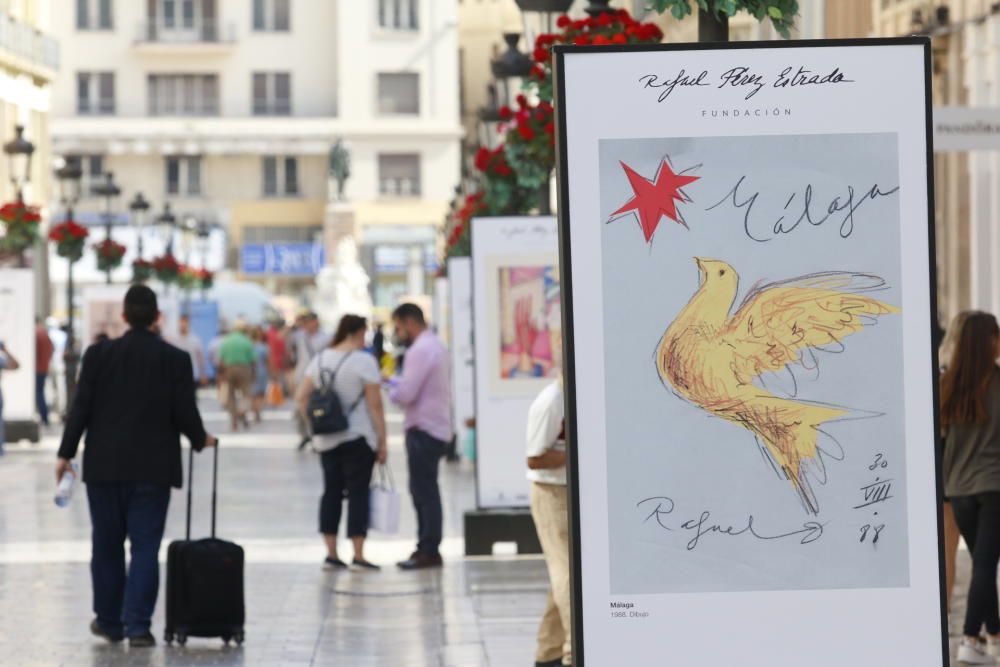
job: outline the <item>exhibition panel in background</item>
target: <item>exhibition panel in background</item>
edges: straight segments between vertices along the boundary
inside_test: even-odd
[[[561,307],[559,271],[557,257],[557,227],[554,217],[483,217],[472,220],[472,252],[474,331],[478,332],[474,341],[477,466],[477,504],[480,509],[528,507],[529,501],[525,447],[527,412],[533,400],[544,387],[555,379],[561,364]]]
[[[18,371],[0,371],[0,385],[2,385],[3,417],[7,422],[33,422],[36,416],[35,395],[34,282],[33,270],[27,269],[2,269],[0,273],[0,340],[20,364]]]
[[[474,380],[472,290],[471,257],[452,257],[447,261],[448,283],[449,344],[451,353],[452,381],[452,402],[454,417],[454,427],[460,452],[465,452],[469,433],[467,420],[475,416],[474,389]]]
[[[654,667],[669,663],[722,667],[763,655],[772,667],[906,664],[923,667],[946,666],[948,646],[942,600],[936,412],[936,359],[931,332],[934,295],[928,39],[664,45],[652,47],[557,47],[560,166],[560,246],[565,300],[567,417],[571,456],[575,664],[591,667],[620,664]]]

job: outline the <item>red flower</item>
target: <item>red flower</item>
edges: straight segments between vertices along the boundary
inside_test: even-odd
[[[533,66],[529,76],[539,80],[543,80],[546,76],[545,70],[540,67],[536,65]]]
[[[603,35],[600,34],[595,37],[594,38],[592,43],[595,45],[607,45],[611,43],[609,39]],[[606,15],[601,15],[604,16]]]
[[[522,94],[517,94],[516,101],[520,109],[526,109],[528,105],[526,96]]]
[[[577,36],[573,41],[574,45],[588,45],[590,42],[589,38],[585,35]]]
[[[624,35],[620,33],[616,33],[616,34],[612,36],[611,41],[614,44],[627,44],[627,39]]]
[[[477,152],[474,159],[474,163],[477,170],[484,171],[487,169],[491,155],[490,151],[486,147],[481,147]]]
[[[535,112],[535,119],[539,122],[545,122],[545,121],[547,117],[545,113],[545,112],[540,109]]]
[[[503,105],[505,106],[500,107],[499,112],[499,116],[501,120],[509,120],[513,117],[513,112],[509,106]]]
[[[557,27],[564,28],[570,25],[571,19],[566,15],[562,15],[557,18],[556,23]]]
[[[613,17],[610,13],[602,13],[596,20],[597,26],[610,26],[615,20],[616,16]]]
[[[553,135],[555,130],[554,125],[554,123],[550,122],[545,125],[544,129],[547,134],[552,135]]]
[[[536,47],[533,53],[533,57],[536,62],[546,62],[550,60],[550,55],[548,49],[540,46]]]
[[[529,142],[535,138],[535,134],[533,129],[529,125],[525,124],[520,124],[517,128],[518,133],[524,141]]]

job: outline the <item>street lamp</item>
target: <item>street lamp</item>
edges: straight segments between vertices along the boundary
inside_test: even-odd
[[[23,186],[30,181],[30,172],[31,158],[35,148],[31,142],[24,138],[24,125],[17,125],[15,129],[16,135],[14,139],[4,144],[3,149],[7,156],[10,179],[15,189],[18,202],[23,202]]]
[[[73,274],[74,258],[68,258],[68,272],[66,297],[67,301],[67,336],[64,353],[66,396],[66,408],[67,414],[71,405],[75,391],[77,357],[75,348],[74,323],[74,289]],[[61,203],[66,207],[65,220],[69,221],[73,220],[73,208],[80,199],[81,191],[82,170],[77,162],[67,160],[62,167],[56,170],[55,174],[59,184]]]
[[[104,227],[105,225],[105,241],[111,241],[112,227],[114,223],[113,200],[121,195],[121,190],[115,182],[111,172],[104,173],[104,181],[99,183],[91,189],[94,195],[105,198]],[[111,277],[112,269],[105,270],[107,284],[111,284]]]
[[[142,193],[138,192],[130,203],[129,208],[131,215],[131,222],[136,229],[137,239],[137,252],[139,260],[143,260],[144,256],[143,247],[143,236],[146,223],[147,214],[151,206]]]
[[[169,202],[165,202],[163,212],[155,219],[155,226],[164,245],[164,256],[170,256],[173,254],[173,237],[177,222],[176,217],[172,212]]]

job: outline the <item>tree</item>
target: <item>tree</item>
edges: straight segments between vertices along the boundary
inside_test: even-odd
[[[748,12],[759,21],[770,19],[777,32],[787,39],[799,9],[798,0],[695,0],[701,12],[700,19],[713,18],[723,27],[730,16],[731,17],[742,11]],[[661,13],[668,11],[677,19],[681,20],[692,13],[692,5],[690,0],[650,0],[650,7]],[[700,29],[700,33],[704,36],[705,32]]]

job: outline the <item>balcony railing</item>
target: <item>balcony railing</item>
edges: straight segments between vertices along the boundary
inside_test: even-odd
[[[200,19],[190,24],[173,21],[168,22],[160,19],[141,22],[137,31],[136,43],[147,44],[232,44],[236,42],[236,24],[232,22],[222,22],[206,19]]]
[[[60,55],[58,42],[50,36],[29,25],[21,22],[7,14],[0,12],[0,48],[4,49],[37,65],[54,70],[59,68]]]

